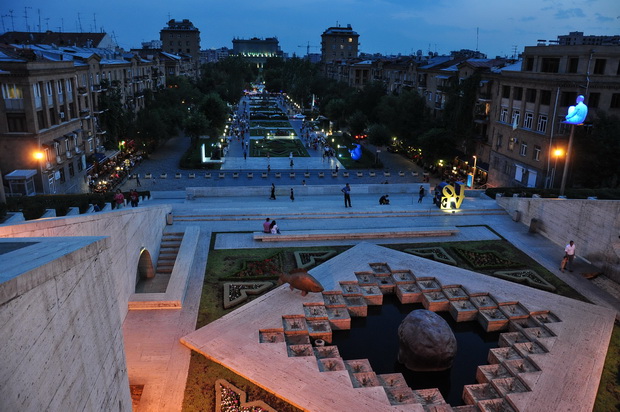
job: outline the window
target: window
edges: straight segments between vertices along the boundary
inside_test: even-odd
[[[540,104],[543,105],[550,105],[551,95],[551,91],[545,90],[541,90],[540,95]]]
[[[596,59],[595,62],[593,73],[594,74],[601,74],[599,75],[605,74],[606,59]]]
[[[46,83],[46,88],[47,96],[52,96],[53,94],[53,87],[51,82],[49,81],[47,82]]]
[[[502,86],[502,98],[509,98],[510,96],[510,86]]]
[[[24,114],[18,114],[6,113],[6,117],[8,129],[9,132],[27,132],[26,123],[26,119]]]
[[[590,108],[598,108],[599,106],[600,97],[600,93],[590,93],[589,98],[588,96],[587,106]]]
[[[511,123],[513,124],[513,128],[515,124],[518,127],[520,120],[520,110],[514,109],[512,113]]]
[[[534,146],[533,159],[536,161],[540,161],[540,159],[541,147],[537,145]]]
[[[63,81],[59,80],[57,82],[57,91],[58,95],[62,95],[63,93],[62,82]]]
[[[17,85],[13,84],[2,84],[2,92],[4,99],[23,99],[23,95],[21,87]]]
[[[567,72],[570,73],[576,73],[578,72],[578,68],[579,58],[575,58],[569,58],[568,63]]]
[[[526,156],[527,152],[527,144],[526,142],[522,142],[520,146],[519,154],[522,156]]]
[[[36,112],[37,122],[37,130],[45,129],[46,127],[45,119],[44,118],[44,114],[43,110],[39,110]]]
[[[514,95],[513,99],[518,101],[522,100],[523,90],[523,88],[521,87],[515,87],[514,90]]]
[[[92,137],[88,139],[88,142],[89,152],[93,152],[94,148],[94,142]]]
[[[535,103],[536,99],[536,95],[537,93],[536,89],[526,89],[526,102],[531,103]]]
[[[498,149],[502,147],[503,141],[503,136],[502,134],[498,134],[497,136],[496,143],[496,148]]]
[[[508,114],[508,109],[506,108],[501,108],[500,115],[500,122],[506,123],[507,122]]]
[[[73,162],[71,162],[70,164],[69,162],[68,168],[70,177],[74,177],[75,173]]]
[[[526,112],[524,118],[523,128],[531,129],[533,124],[533,113],[531,112]]]
[[[533,71],[534,67],[534,58],[530,57],[525,60],[525,71]]]
[[[576,92],[562,92],[560,98],[560,106],[569,106],[574,105],[576,104],[576,100],[577,94]]]
[[[59,179],[61,183],[65,183],[66,181],[66,179],[64,167],[62,167],[58,170],[60,174],[60,179]]]
[[[548,73],[557,73],[559,72],[559,68],[560,60],[559,58],[542,58],[541,71],[541,72]]]
[[[66,82],[66,89],[67,93],[71,93],[72,91],[72,84],[70,79],[67,79]]]
[[[539,115],[537,124],[537,128],[536,131],[542,133],[546,133],[546,131],[548,119],[546,115]]]
[[[611,97],[610,108],[620,108],[620,93],[613,93]]]
[[[510,173],[511,175],[511,164],[507,161],[505,161],[504,166],[504,173],[509,175]]]
[[[428,96],[428,100],[431,101],[432,101],[433,97],[433,93],[431,92],[429,92]]]

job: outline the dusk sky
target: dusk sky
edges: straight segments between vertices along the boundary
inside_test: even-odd
[[[538,39],[552,40],[571,31],[581,31],[588,35],[620,35],[620,2],[616,0],[522,0],[518,1],[490,0],[301,0],[286,1],[278,0],[248,1],[183,0],[175,1],[139,0],[86,2],[82,0],[5,0],[0,7],[2,19],[1,31],[34,31],[45,30],[72,32],[79,31],[78,12],[82,31],[104,30],[115,37],[119,45],[125,49],[140,47],[141,41],[158,40],[160,31],[169,19],[190,19],[201,32],[201,48],[232,47],[232,38],[277,37],[284,53],[304,55],[309,41],[311,52],[319,52],[322,32],[329,27],[350,25],[360,36],[360,52],[409,55],[421,49],[425,55],[429,50],[443,54],[455,50],[476,48],[490,57],[513,55],[515,48],[519,53],[526,46],[536,45]]]

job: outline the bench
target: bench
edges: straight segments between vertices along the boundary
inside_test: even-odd
[[[253,232],[253,239],[257,241],[270,242],[295,241],[324,240],[374,239],[385,238],[401,238],[424,237],[451,236],[456,234],[460,231],[455,227],[416,227],[414,228],[378,228],[356,229],[335,229],[315,230],[293,231],[282,231],[278,235],[261,232]]]
[[[275,174],[276,179],[277,178],[281,178],[281,174],[282,173],[278,172],[276,173]]]
[[[181,173],[175,173],[175,179],[181,179],[182,175]]]
[[[292,172],[289,174],[290,178],[295,178],[296,175],[295,172]]]
[[[304,175],[305,178],[309,178],[310,177],[310,173],[309,172],[305,172]]]
[[[210,177],[211,179],[211,174],[210,172],[206,172],[205,174],[205,178],[209,179]]]
[[[148,173],[146,174],[145,175],[145,179],[152,179],[152,173]]]
[[[357,177],[359,178],[363,177],[363,172],[356,172]]]
[[[405,175],[405,173],[401,171],[398,172],[399,176],[400,177],[404,177]]]
[[[253,178],[253,174],[254,173],[251,172],[247,173],[247,178],[249,178],[249,179]]]
[[[336,178],[334,177],[338,177],[338,172],[333,172],[331,173],[332,177]]]
[[[268,173],[266,172],[262,172],[261,174],[262,178],[266,178],[268,177]]]
[[[221,179],[225,178],[225,174],[224,172],[220,172],[219,174],[219,178]]]
[[[188,177],[190,178],[188,179],[194,179],[195,177],[195,173],[189,173]]]
[[[238,172],[234,172],[233,174],[233,178],[237,178],[239,177],[239,173]]]
[[[376,176],[376,172],[372,171],[370,173],[369,171],[369,175],[370,177],[374,177]]]
[[[349,176],[349,172],[343,172],[343,177],[348,178]]]
[[[167,173],[162,173],[160,176],[161,179],[166,179],[167,177]]]
[[[391,173],[389,172],[384,172],[383,175],[384,173],[384,177],[390,177],[391,175]]]
[[[319,178],[323,178],[324,176],[324,172],[319,172],[318,175]]]

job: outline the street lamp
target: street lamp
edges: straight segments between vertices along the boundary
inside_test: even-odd
[[[552,169],[550,183],[550,187],[553,188],[554,181],[555,175],[557,168],[557,164],[558,158],[564,154],[564,151],[561,149],[555,149],[553,153],[555,159],[554,162],[554,168]]]
[[[477,156],[475,155],[473,155],[474,163],[472,174],[472,188],[475,188],[475,178],[476,170],[477,160]]]
[[[568,113],[562,123],[571,124],[571,127],[565,161],[560,190],[560,196],[564,196],[564,192],[568,173],[568,166],[570,159],[575,127],[577,125],[581,125],[587,116],[588,108],[584,103],[584,95],[578,95],[576,101],[576,106],[569,106]]]

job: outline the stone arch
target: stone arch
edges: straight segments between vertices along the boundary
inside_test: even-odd
[[[137,268],[136,284],[141,280],[153,278],[155,275],[155,271],[154,269],[150,252],[146,248],[142,248],[141,250]]]

